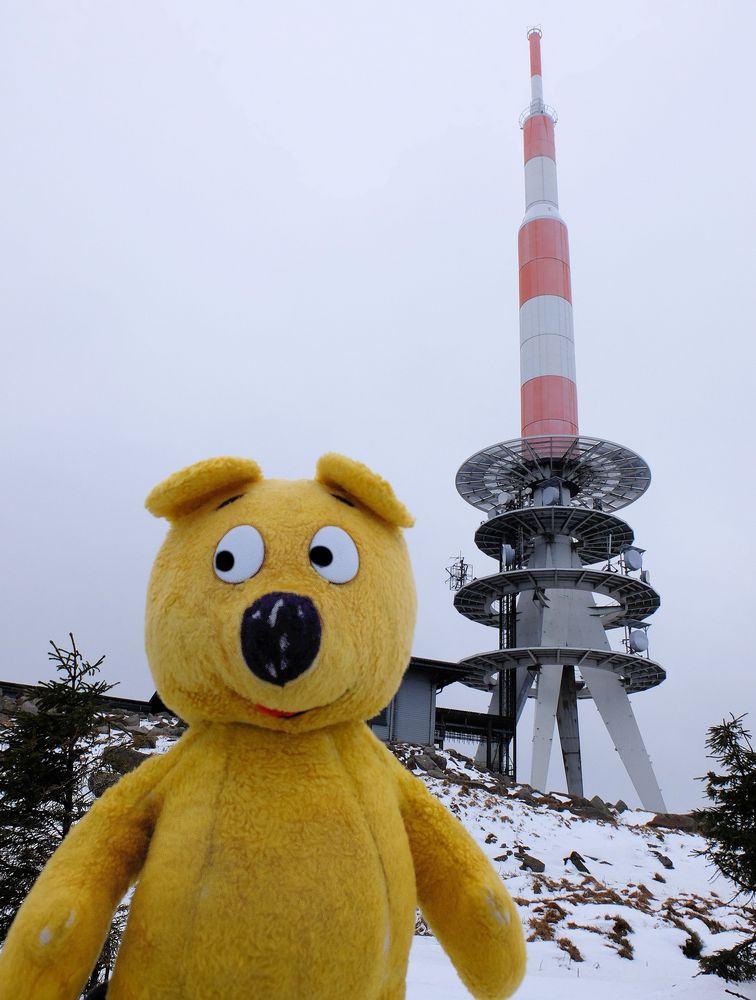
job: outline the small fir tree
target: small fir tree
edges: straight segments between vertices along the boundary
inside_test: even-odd
[[[756,893],[756,755],[750,734],[743,725],[743,717],[733,717],[710,729],[706,743],[710,757],[720,764],[722,773],[708,772],[702,780],[706,782],[706,793],[713,805],[694,813],[702,833],[709,841],[707,848],[699,853],[709,859],[725,877],[736,886],[736,894],[750,901]],[[756,979],[756,934],[731,947],[700,959],[702,972],[715,974],[730,982],[748,982]]]
[[[58,677],[40,684],[33,703],[16,714],[14,724],[0,732],[0,945],[4,939],[15,914],[47,861],[76,821],[85,814],[92,801],[88,778],[97,767],[98,729],[103,722],[101,697],[115,686],[97,678],[104,656],[93,663],[86,660],[70,634],[70,649],[65,649],[52,642],[48,657],[55,665]],[[112,966],[123,915],[119,913],[87,987],[105,981]]]

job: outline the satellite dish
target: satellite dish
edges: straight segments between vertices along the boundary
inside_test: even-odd
[[[641,570],[643,565],[643,558],[641,552],[634,548],[626,548],[623,553],[625,564],[629,570],[634,571]]]
[[[510,566],[514,564],[516,553],[514,547],[513,547],[507,543],[503,543],[501,549],[501,557],[505,566]]]
[[[644,652],[648,649],[649,643],[648,637],[645,630],[639,629],[630,632],[629,641],[629,646],[632,652]]]
[[[511,502],[513,498],[512,494],[506,491],[502,491],[497,495],[496,502],[498,506],[504,506]]]
[[[545,506],[550,506],[559,504],[561,497],[561,492],[556,486],[546,486],[542,493],[542,504]]]

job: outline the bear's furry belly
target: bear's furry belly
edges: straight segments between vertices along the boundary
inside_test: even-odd
[[[351,781],[331,740],[306,736],[293,755],[268,746],[227,748],[197,747],[165,792],[165,800],[133,902],[108,1000],[218,998],[239,995],[270,1000],[380,998],[389,980],[404,972],[414,923],[414,872],[399,810],[389,791],[375,787],[375,801],[368,803]]]

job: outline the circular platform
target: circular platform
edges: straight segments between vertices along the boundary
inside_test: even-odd
[[[502,507],[501,493],[515,496],[518,508],[532,506],[532,490],[535,485],[557,478],[569,484],[572,490],[571,505],[612,511],[620,509],[635,501],[649,487],[651,476],[649,467],[641,457],[623,446],[604,440],[580,436],[566,435],[515,439],[490,446],[467,459],[457,473],[456,486],[463,499],[481,510],[488,511]]]
[[[630,621],[643,621],[660,607],[660,596],[651,586],[634,577],[619,573],[581,568],[526,568],[494,574],[474,580],[456,592],[453,605],[463,615],[473,621],[499,628],[499,613],[490,606],[500,598],[538,589],[544,592],[547,599],[549,589],[568,590],[572,589],[601,594],[615,601],[617,606],[600,607],[605,629],[623,626]]]
[[[480,550],[498,561],[502,544],[508,544],[517,549],[522,539],[524,546],[522,557],[526,559],[532,548],[532,538],[536,535],[567,535],[578,539],[578,553],[582,561],[587,564],[596,563],[618,555],[624,546],[633,544],[634,533],[628,524],[612,514],[584,507],[540,506],[508,511],[485,522],[479,527],[475,535],[475,543]]]
[[[470,678],[462,682],[481,690],[491,690],[490,676],[500,671],[526,667],[534,670],[545,664],[580,667],[584,665],[610,671],[619,677],[627,693],[635,693],[655,687],[666,679],[666,673],[660,665],[646,658],[610,650],[556,647],[533,647],[499,650],[478,654],[461,660],[458,666],[470,670]],[[584,685],[578,692],[578,698],[591,698],[590,692]]]

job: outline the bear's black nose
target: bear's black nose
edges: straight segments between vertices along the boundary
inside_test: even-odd
[[[321,622],[315,606],[309,598],[292,593],[272,592],[259,598],[244,612],[241,625],[241,648],[247,665],[256,677],[282,687],[306,671],[317,655],[321,639]]]

